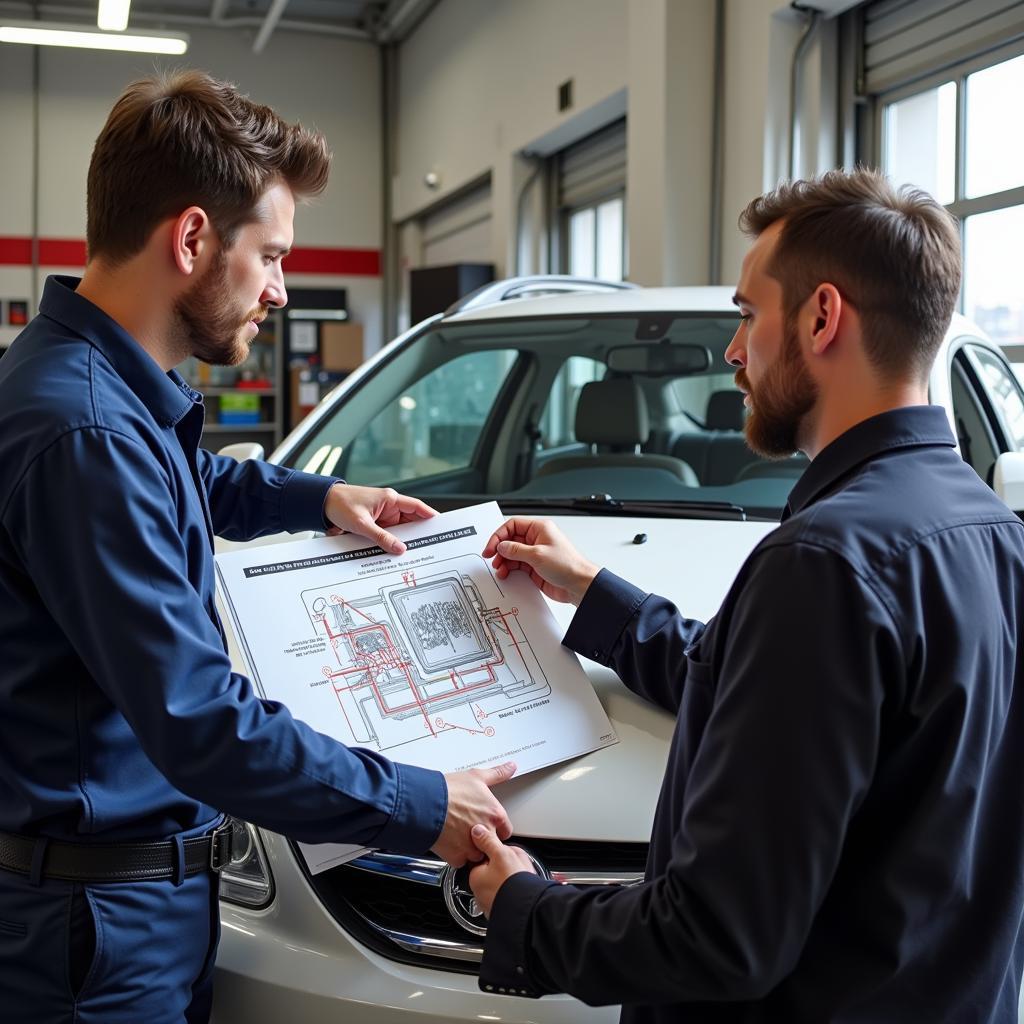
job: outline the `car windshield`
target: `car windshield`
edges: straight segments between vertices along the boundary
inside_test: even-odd
[[[742,434],[744,405],[723,355],[738,323],[735,314],[660,314],[457,320],[438,324],[395,351],[339,398],[284,457],[285,464],[310,472],[337,475],[356,483],[392,486],[443,509],[498,498],[506,508],[571,507],[574,502],[582,509],[733,518],[739,514],[776,520],[805,464],[802,456],[770,463],[752,454]]]

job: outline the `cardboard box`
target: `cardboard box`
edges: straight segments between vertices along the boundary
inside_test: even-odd
[[[333,371],[350,371],[359,366],[364,360],[363,347],[363,329],[361,323],[323,322],[320,326],[321,365],[324,370]]]

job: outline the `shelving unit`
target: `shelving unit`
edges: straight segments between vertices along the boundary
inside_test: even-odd
[[[235,367],[213,367],[190,358],[180,369],[190,385],[203,394],[206,407],[206,418],[201,445],[212,451],[217,451],[229,444],[251,441],[261,444],[268,453],[279,444],[283,436],[283,392],[282,319],[280,311],[273,311],[260,326],[260,332],[253,340],[249,356],[243,363]],[[234,405],[245,404],[254,418],[251,422],[231,418],[233,412],[225,409],[229,402]],[[234,417],[246,415],[235,410]]]

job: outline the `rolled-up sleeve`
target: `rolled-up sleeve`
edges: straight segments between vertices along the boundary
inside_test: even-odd
[[[294,718],[282,704],[258,699],[246,677],[233,672],[216,622],[188,577],[186,549],[174,518],[170,476],[152,453],[137,441],[114,430],[93,427],[68,432],[35,459],[5,507],[3,522],[46,606],[99,688],[129,725],[146,755],[172,785],[195,799],[259,825],[307,842],[349,842],[417,853],[432,846],[445,822],[447,786],[439,773],[394,763],[372,751],[346,747]],[[243,468],[217,474],[213,487],[235,488],[240,504],[249,487],[264,488],[266,475],[282,481],[279,526],[295,525],[318,498],[305,478]]]

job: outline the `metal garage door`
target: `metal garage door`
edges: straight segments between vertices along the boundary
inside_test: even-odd
[[[1024,3],[1007,0],[879,0],[866,6],[864,17],[864,55],[865,91],[876,94],[904,85],[1024,36]]]
[[[491,189],[489,181],[425,214],[421,221],[421,266],[435,266],[466,262],[490,263],[494,261],[491,231]]]

